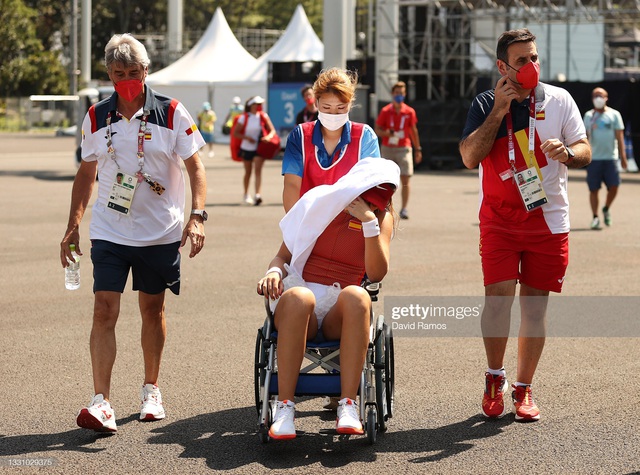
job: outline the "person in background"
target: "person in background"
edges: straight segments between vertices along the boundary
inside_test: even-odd
[[[612,224],[610,208],[618,192],[621,181],[617,161],[620,157],[622,169],[626,170],[628,166],[624,137],[624,124],[620,113],[607,105],[608,94],[605,89],[598,87],[593,90],[592,97],[594,108],[585,113],[584,122],[588,137],[592,150],[592,162],[587,168],[587,180],[590,196],[590,203],[593,216],[591,224],[591,229],[600,229],[600,223],[598,215],[599,200],[598,195],[602,182],[607,186],[607,192],[604,206],[602,209],[604,222],[607,227]]]
[[[254,96],[247,100],[243,114],[239,116],[233,131],[234,136],[241,141],[239,155],[243,159],[244,171],[243,181],[244,195],[243,202],[248,205],[259,205],[263,202],[261,196],[262,170],[265,158],[257,154],[258,145],[261,139],[268,141],[277,132],[268,115],[263,109],[264,99],[260,96]],[[249,186],[253,168],[255,181],[255,195],[253,199],[249,193]]]
[[[223,135],[230,135],[233,124],[234,119],[244,111],[244,107],[241,103],[241,99],[238,95],[232,98],[232,103],[225,119],[223,127]]]
[[[204,208],[206,197],[206,174],[197,152],[205,144],[191,116],[180,102],[154,92],[145,83],[150,62],[145,46],[128,34],[112,36],[105,49],[105,67],[115,90],[112,96],[91,107],[85,117],[82,128],[82,160],[73,184],[68,224],[60,245],[60,258],[64,268],[72,257],[69,246],[74,243],[77,254],[82,255],[79,228],[98,176],[98,194],[92,209],[90,233],[94,283],[93,324],[90,339],[90,350],[93,375],[94,394],[88,407],[81,409],[76,420],[78,426],[102,432],[117,432],[116,419],[110,398],[111,377],[116,355],[115,327],[119,317],[121,297],[130,271],[133,277],[133,290],[137,290],[142,323],[141,342],[144,361],[144,377],[141,393],[140,420],[150,421],[166,418],[158,381],[161,359],[166,338],[165,293],[167,288],[177,295],[180,289],[181,248],[189,241],[191,246],[189,257],[195,257],[202,250],[205,240],[204,223],[208,216]],[[191,189],[191,210],[184,226],[185,188],[182,163],[187,171]],[[118,188],[116,197],[111,191]],[[129,186],[118,185],[119,180]]]
[[[399,215],[401,219],[408,219],[409,217],[407,209],[410,191],[410,179],[413,174],[414,154],[416,165],[422,162],[422,150],[417,125],[417,117],[414,109],[405,104],[406,92],[406,84],[401,81],[394,84],[391,91],[393,99],[391,103],[382,108],[375,124],[375,132],[382,140],[381,153],[382,157],[389,159],[398,164],[401,170],[402,190],[401,189],[402,205]]]
[[[214,155],[213,147],[214,141],[214,126],[217,119],[215,112],[213,111],[209,102],[203,102],[202,109],[198,115],[198,127],[204,140],[209,146],[209,151],[208,155],[211,159]]]
[[[318,110],[315,96],[313,91],[313,87],[309,85],[305,85],[300,91],[301,95],[305,102],[305,107],[297,114],[296,119],[296,124],[298,125],[302,123],[315,121],[318,117]]]
[[[561,292],[568,264],[569,206],[567,190],[568,168],[580,168],[590,163],[591,153],[580,111],[567,90],[539,82],[539,58],[534,35],[527,29],[505,31],[497,41],[496,65],[501,76],[494,89],[479,94],[472,102],[459,146],[464,165],[468,168],[480,167],[479,245],[485,290],[485,303],[481,318],[481,325],[488,367],[484,375],[485,380],[481,411],[488,418],[501,418],[506,412],[504,397],[508,385],[504,363],[513,303],[518,282],[521,317],[517,359],[517,378],[511,393],[516,422],[539,421],[540,411],[533,397],[532,382],[545,344],[547,303],[550,292]],[[516,177],[520,172],[528,178],[519,185]]]

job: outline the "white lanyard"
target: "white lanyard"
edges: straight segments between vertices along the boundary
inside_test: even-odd
[[[145,175],[142,171],[144,164],[144,137],[146,129],[148,114],[145,114],[141,119],[137,137],[138,147],[137,156],[139,169],[136,174],[139,182],[143,180]],[[107,150],[110,157],[115,162],[119,169],[121,169],[117,161],[114,147],[113,147],[111,126],[112,116],[114,112],[112,111],[107,117],[106,121],[107,127],[106,135],[107,141]]]
[[[398,130],[404,130],[404,126],[406,117],[403,113],[401,116],[400,126]],[[395,112],[393,115],[392,113],[390,124],[392,130],[395,130],[395,122],[394,118]]]

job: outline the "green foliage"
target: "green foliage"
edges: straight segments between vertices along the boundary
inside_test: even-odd
[[[0,57],[4,59],[0,63],[0,95],[5,96],[27,96],[32,94],[63,93],[68,92],[68,78],[57,56],[54,52],[46,50],[42,40],[38,37],[39,11],[28,7],[22,0],[0,0],[0,22],[3,26],[3,38],[0,42]]]
[[[69,56],[69,38],[72,0],[0,0],[0,22],[3,26],[3,36],[0,45],[0,95],[21,95],[68,92],[68,73],[61,61],[60,55]],[[298,4],[302,4],[316,33],[322,38],[323,0],[184,0],[184,33],[205,31],[217,7],[221,8],[232,30],[240,28],[262,28],[285,30]],[[166,32],[168,0],[92,0],[92,36],[91,40],[92,78],[107,80],[103,62],[105,45],[113,34],[127,32],[137,35]],[[357,10],[366,11],[369,0],[357,0]],[[82,8],[82,0],[78,0],[78,9]],[[78,23],[82,13],[78,10]]]

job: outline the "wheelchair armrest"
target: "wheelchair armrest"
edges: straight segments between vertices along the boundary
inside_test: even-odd
[[[362,286],[368,292],[370,296],[372,301],[374,301],[374,302],[378,300],[378,295],[380,291],[382,284],[381,282],[372,282],[368,280],[364,280],[366,281],[363,281]]]

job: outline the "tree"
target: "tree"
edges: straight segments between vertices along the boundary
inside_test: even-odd
[[[0,42],[0,55],[3,59],[0,65],[0,94],[7,96],[13,95],[26,96],[33,94],[58,94],[65,93],[68,89],[68,81],[66,73],[56,53],[45,50],[42,41],[38,38],[36,28],[38,12],[26,6],[22,0],[0,0],[0,22],[3,26],[3,38]]]

